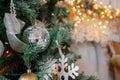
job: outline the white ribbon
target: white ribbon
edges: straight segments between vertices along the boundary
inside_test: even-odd
[[[0,58],[2,56],[4,49],[3,43],[0,41]]]
[[[21,52],[25,51],[24,50],[27,46],[28,45],[18,39],[16,36],[17,33],[18,35],[25,24],[24,22],[16,18],[13,14],[5,13],[4,22],[6,29],[8,40],[12,49],[16,51],[21,53]]]
[[[7,31],[7,35],[9,43],[12,49],[16,51],[22,53],[20,52],[24,52],[24,51],[27,46],[26,44],[18,39],[15,34],[12,34]]]
[[[21,30],[20,24],[17,19],[13,14],[5,13],[4,19],[4,23],[7,30],[9,32],[12,34],[19,34],[20,32],[20,28]]]

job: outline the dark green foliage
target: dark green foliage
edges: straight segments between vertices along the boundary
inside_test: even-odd
[[[13,52],[9,55],[3,55],[0,59],[0,70],[4,69],[4,73],[3,71],[2,74],[5,74],[3,75],[8,74],[9,75],[17,73],[15,74],[19,74],[24,72],[24,70],[26,70],[23,59],[21,58],[21,54],[20,54]],[[5,69],[3,68],[7,68]]]
[[[37,48],[35,47],[28,46],[28,47],[25,51],[23,57],[23,61],[24,59],[25,64],[27,67],[28,68],[32,67],[31,66],[31,61],[36,60],[37,60],[38,56],[37,52]]]
[[[7,41],[6,30],[3,23],[3,19],[0,15],[0,36],[1,36],[0,40],[5,41]]]
[[[51,18],[51,23],[55,24],[59,24],[57,23],[62,22],[62,19],[68,16],[69,12],[68,13],[65,7],[57,6],[59,7],[56,7],[53,9],[51,14],[53,14],[53,16]]]
[[[30,21],[32,21],[36,19],[37,14],[35,10],[30,8],[31,6],[26,3],[22,1],[18,1],[14,3],[16,3],[16,9],[19,17],[23,17]]]
[[[72,27],[69,27],[69,28],[66,26],[64,26],[69,24],[59,24],[61,25],[56,25],[51,28],[50,27],[49,34],[50,32],[51,41],[50,45],[47,50],[48,53],[53,53],[54,54],[57,49],[57,46],[55,41],[57,40],[62,47],[66,45],[66,46],[71,44],[72,42],[72,40],[70,36],[69,37],[69,33]],[[72,24],[71,23],[71,25],[72,25]],[[45,50],[45,52],[46,52],[46,51]]]
[[[9,3],[8,5],[9,1],[1,0],[0,1],[0,40],[4,41],[3,42],[7,41],[6,32],[3,21],[4,14],[5,12],[9,12]]]

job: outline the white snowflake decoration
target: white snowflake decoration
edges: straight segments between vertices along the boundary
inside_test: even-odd
[[[57,41],[56,41],[59,51],[61,58],[59,60],[60,64],[59,62],[59,68],[60,66],[61,70],[58,75],[59,75],[60,80],[64,79],[62,80],[68,80],[69,76],[74,79],[75,79],[75,77],[79,75],[77,72],[79,69],[79,67],[78,66],[74,66],[74,63],[73,63],[70,65],[68,65],[67,61],[69,60],[66,58],[65,57],[62,53],[61,49],[60,49]],[[66,69],[67,69],[67,70],[66,71]]]

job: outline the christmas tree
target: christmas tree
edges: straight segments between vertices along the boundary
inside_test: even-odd
[[[5,80],[9,79],[12,80],[18,80],[21,74],[25,73],[28,68],[31,68],[32,72],[33,72],[37,75],[39,80],[58,80],[55,75],[57,74],[57,71],[54,72],[52,68],[54,68],[57,61],[56,60],[60,57],[57,45],[56,46],[56,42],[57,40],[60,46],[60,47],[65,54],[66,54],[70,53],[70,52],[69,48],[72,43],[72,39],[70,35],[70,33],[74,26],[74,22],[70,21],[67,21],[68,17],[70,13],[69,9],[65,6],[70,6],[66,4],[64,4],[64,1],[56,0],[10,0],[1,0],[0,3],[0,12],[1,10],[0,17],[0,33],[1,39],[0,37],[1,42],[4,46],[4,52],[0,54],[1,55],[0,60],[0,72],[1,76],[0,79]],[[76,79],[77,80],[95,80],[95,78],[91,76],[92,77],[85,77],[82,72]],[[70,57],[72,57],[72,60],[69,60],[69,63],[74,62],[73,55],[71,54]],[[60,5],[61,1],[64,5]],[[17,41],[22,44],[17,44]],[[15,15],[13,16],[9,15],[11,14]],[[64,78],[61,79],[64,80]]]

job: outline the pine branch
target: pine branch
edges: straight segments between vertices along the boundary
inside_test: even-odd
[[[17,1],[15,2],[16,6],[16,9],[20,17],[21,17],[22,14],[24,16],[28,19],[26,20],[32,21],[36,19],[37,14],[35,10],[30,8],[30,4],[29,6],[26,2],[21,1]]]
[[[23,58],[24,61],[26,66],[29,68],[31,67],[31,61],[33,61],[37,60],[38,56],[37,52],[37,48],[35,47],[28,46],[24,53]]]
[[[42,57],[37,63],[35,68],[37,71],[36,72],[40,80],[46,80],[50,79],[51,80],[50,78],[52,77],[53,70],[55,66],[55,64],[57,60],[54,58],[52,57],[54,56],[49,55],[46,55],[42,56]]]

